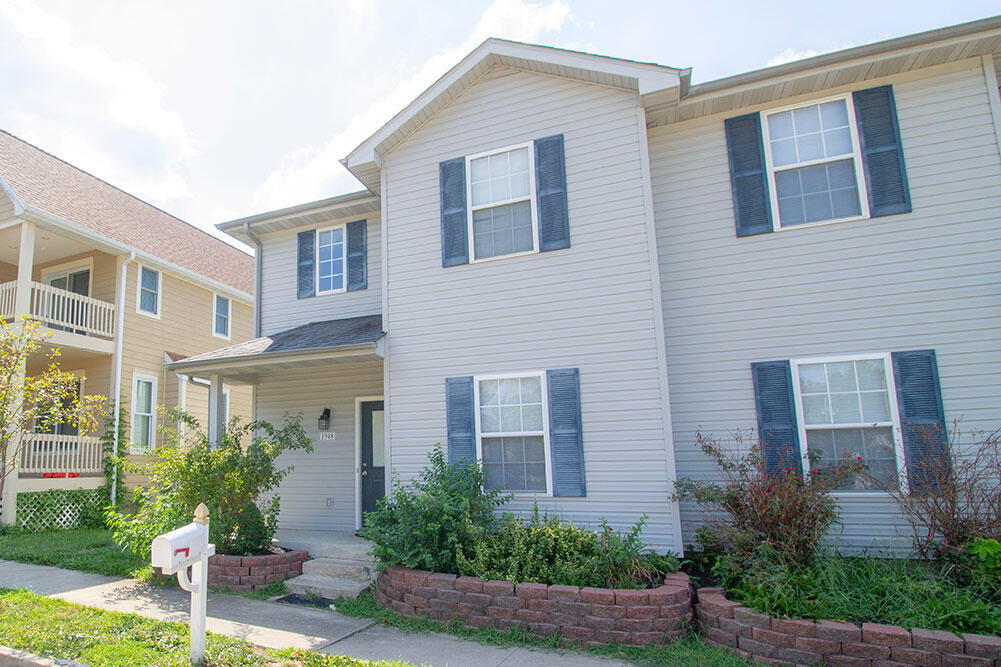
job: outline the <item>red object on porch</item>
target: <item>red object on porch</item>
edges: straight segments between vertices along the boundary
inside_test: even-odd
[[[79,473],[73,472],[68,473],[62,472],[50,472],[42,474],[44,478],[75,478],[79,477]]]

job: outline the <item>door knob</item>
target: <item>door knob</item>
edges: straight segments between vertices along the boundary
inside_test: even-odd
[[[367,476],[368,475],[368,471],[362,471],[361,475],[363,476]]]

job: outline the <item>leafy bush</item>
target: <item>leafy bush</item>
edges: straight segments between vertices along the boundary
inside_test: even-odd
[[[804,478],[791,467],[770,476],[765,473],[760,446],[754,445],[743,456],[722,450],[718,441],[699,432],[696,439],[704,453],[716,461],[724,483],[679,479],[676,485],[678,499],[693,501],[722,511],[726,518],[725,524],[698,532],[704,547],[730,552],[758,543],[766,543],[792,565],[805,565],[811,562],[823,537],[837,519],[836,500],[829,492],[847,478],[862,471],[861,463],[847,461],[823,473],[815,471]],[[733,435],[738,447],[743,442],[743,435],[739,431]]]
[[[137,488],[134,494],[135,514],[126,515],[111,507],[105,516],[118,543],[140,556],[148,557],[151,542],[158,535],[190,522],[195,508],[202,501],[210,510],[210,538],[219,554],[245,554],[259,551],[269,546],[277,524],[280,500],[275,496],[263,510],[256,505],[260,495],[274,489],[291,470],[291,466],[277,467],[277,458],[285,451],[301,449],[313,451],[298,418],[287,418],[280,428],[262,420],[243,425],[236,419],[232,420],[218,445],[210,447],[207,437],[191,416],[178,413],[178,417],[194,434],[191,443],[178,443],[175,431],[164,429],[170,443],[153,451],[154,461],[138,468],[152,476],[147,488]],[[251,441],[245,448],[242,442],[248,435]]]
[[[460,465],[449,464],[442,448],[438,443],[429,455],[429,465],[422,470],[419,478],[408,485],[394,484],[391,496],[383,499],[375,511],[367,513],[363,535],[374,542],[373,552],[382,567],[397,564],[407,567],[442,572],[456,572],[456,553],[469,549],[489,533],[497,521],[494,510],[510,500],[498,490],[484,490],[484,473],[481,465],[474,462],[464,462]]]

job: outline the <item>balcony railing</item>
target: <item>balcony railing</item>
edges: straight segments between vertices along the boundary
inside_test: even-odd
[[[102,443],[98,437],[50,434],[35,434],[22,450],[19,472],[36,474],[99,473],[103,471],[104,452]]]
[[[110,339],[114,337],[115,327],[115,305],[98,299],[78,294],[42,283],[32,282],[29,303],[30,317],[57,329]],[[14,297],[17,285],[16,281],[0,284],[0,316],[4,319],[12,319],[15,311]]]

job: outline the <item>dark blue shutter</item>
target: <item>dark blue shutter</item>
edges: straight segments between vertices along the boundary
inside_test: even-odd
[[[888,85],[881,87],[855,92],[853,96],[871,217],[911,212],[911,206],[903,154],[892,87]]]
[[[897,397],[899,414],[910,488],[912,492],[937,489],[938,474],[948,470],[948,450],[946,426],[935,352],[931,350],[897,351],[891,354]]]
[[[802,475],[802,460],[796,416],[790,363],[787,359],[782,361],[758,362],[751,364],[758,423],[760,447],[767,475],[772,475],[792,467],[798,474]]]
[[[563,134],[536,140],[534,144],[537,198],[537,209],[539,220],[539,248],[542,252],[570,248],[570,238],[568,212],[564,146]]]
[[[553,496],[586,496],[583,448],[579,372],[576,368],[547,370],[551,462],[553,481]]]
[[[367,289],[367,224],[365,220],[347,223],[346,227],[347,243],[347,291]]]
[[[448,461],[452,463],[457,463],[464,459],[476,461],[473,380],[472,376],[446,378],[446,406]]]
[[[297,292],[298,299],[315,296],[315,246],[316,230],[309,230],[298,233]]]
[[[442,267],[466,264],[469,260],[466,202],[465,157],[441,162],[439,166],[440,180],[441,234]]]
[[[725,131],[728,153],[733,203],[736,225],[736,235],[740,237],[772,232],[773,228],[760,118],[760,114],[753,113],[725,120]]]

